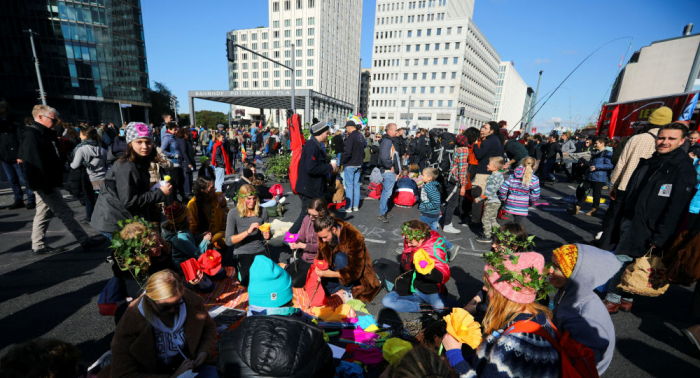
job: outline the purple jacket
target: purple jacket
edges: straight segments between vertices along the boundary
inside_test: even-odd
[[[304,217],[299,233],[299,237],[298,241],[306,244],[307,245],[303,252],[302,259],[307,262],[312,264],[317,254],[318,250],[318,238],[316,233],[313,227],[313,223],[310,219],[309,215]]]

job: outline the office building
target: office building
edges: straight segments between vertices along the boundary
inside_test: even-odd
[[[692,23],[684,29],[682,36],[653,42],[651,45],[642,48],[634,53],[618,76],[611,92],[610,103],[625,102],[640,99],[664,96],[675,94],[700,90],[700,34],[690,34],[692,30]]]
[[[362,69],[360,80],[360,97],[358,110],[360,114],[364,117],[368,117],[369,99],[369,95],[371,80],[371,69]]]
[[[151,106],[149,82],[140,0],[97,0],[85,1],[23,0],[19,1],[6,1],[0,16],[3,31],[0,35],[0,60],[3,66],[0,76],[0,97],[8,101],[18,116],[28,116],[33,106],[40,103],[38,91],[39,86],[35,69],[29,35],[23,31],[31,29],[36,33],[34,40],[47,104],[57,109],[63,120],[76,123],[120,122],[120,103],[124,106],[123,121],[148,121],[148,110]]]
[[[493,110],[493,115],[492,120],[497,121],[506,120],[508,130],[519,130],[522,126],[521,121],[526,100],[527,92],[528,87],[515,68],[514,62],[510,61],[500,62],[497,80],[497,85]]]
[[[535,109],[533,107],[535,99],[534,100],[535,91],[531,87],[527,87],[526,92],[524,104],[522,114],[522,120],[520,125],[516,125],[516,130],[520,129],[527,130],[530,122],[531,122],[531,118],[534,113]]]
[[[453,131],[468,127],[478,127],[492,119],[500,57],[472,20],[474,0],[443,0],[405,1],[377,0],[369,108],[369,125],[381,128],[390,123],[417,128],[443,128]]]
[[[359,99],[360,53],[360,42],[362,19],[362,0],[270,0],[268,4],[269,12],[269,27],[234,30],[226,34],[234,42],[290,67],[295,66],[295,89],[308,89],[328,97],[356,107]],[[291,71],[241,49],[237,49],[235,62],[229,64],[229,88],[233,91],[275,91],[292,89],[292,78]],[[313,117],[335,123],[343,123],[348,113],[339,106],[314,101],[311,105],[309,116],[302,114],[304,122],[310,122]],[[276,125],[284,125],[286,115],[283,109],[247,108],[246,115],[254,119],[260,117],[261,111],[272,116]],[[232,111],[241,110],[241,106],[232,106]]]

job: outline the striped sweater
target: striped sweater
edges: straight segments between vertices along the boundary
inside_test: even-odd
[[[506,202],[505,207],[505,212],[515,215],[524,216],[528,216],[528,207],[539,199],[540,193],[540,185],[538,177],[534,174],[532,175],[529,188],[525,188],[522,184],[522,179],[524,174],[525,168],[521,166],[516,169],[514,174],[504,181],[499,190],[499,199]]]
[[[419,209],[422,214],[431,217],[436,217],[440,215],[441,196],[440,195],[440,185],[437,181],[432,181],[424,184],[421,194],[421,204],[419,205]]]

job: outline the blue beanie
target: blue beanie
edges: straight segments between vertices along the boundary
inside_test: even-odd
[[[250,279],[248,288],[249,298],[249,304],[254,306],[271,308],[280,307],[285,305],[292,300],[293,296],[292,282],[289,274],[277,264],[264,255],[258,255],[251,266],[249,272]]]

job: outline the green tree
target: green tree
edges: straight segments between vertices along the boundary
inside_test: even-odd
[[[178,114],[178,120],[180,125],[191,125],[190,119],[190,115],[187,113],[180,113],[182,114]]]
[[[195,115],[196,125],[203,125],[207,129],[216,129],[217,124],[221,124],[228,125],[226,114],[221,112],[206,110],[202,110],[200,111],[196,111]]]
[[[155,82],[153,88],[150,90],[152,107],[149,112],[149,122],[150,122],[157,126],[163,121],[162,116],[163,113],[168,113],[174,115],[170,104],[172,95],[172,91],[164,84],[160,82]]]

